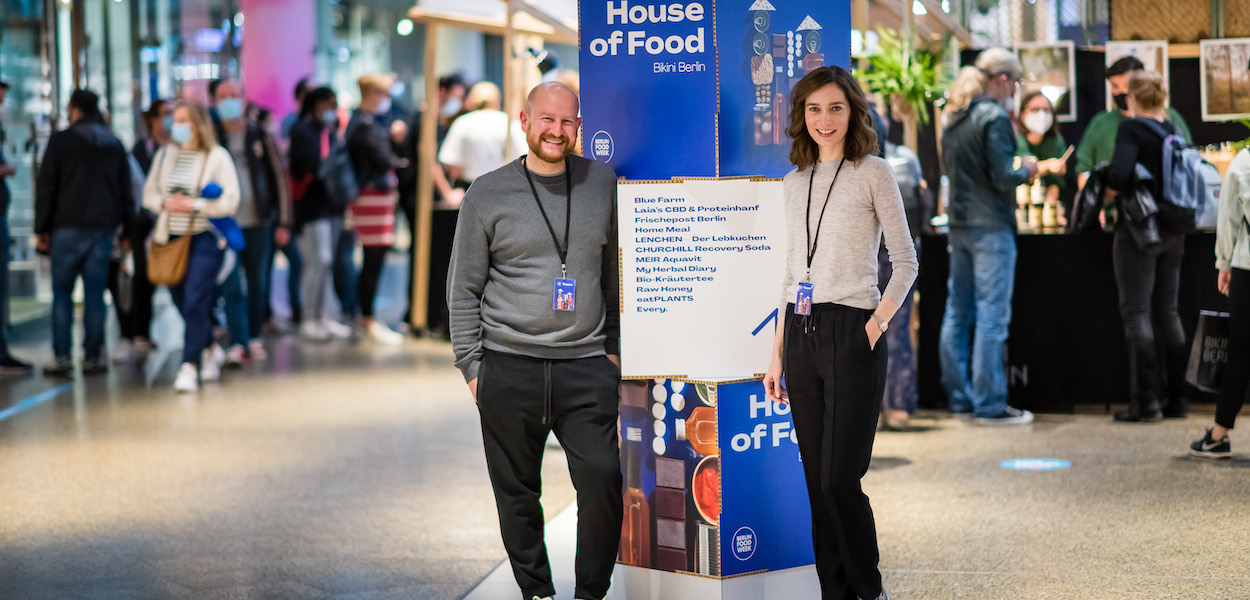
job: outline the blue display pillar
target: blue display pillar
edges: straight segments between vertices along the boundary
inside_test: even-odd
[[[788,406],[767,401],[759,380],[776,324],[781,285],[760,295],[761,273],[781,270],[785,244],[780,185],[770,181],[790,172],[789,105],[792,86],[810,70],[825,65],[850,66],[850,0],[811,2],[776,0],[642,2],[582,0],[579,13],[583,143],[586,156],[608,164],[625,180],[620,187],[623,382],[621,412],[622,466],[625,472],[625,521],[611,599],[674,598],[743,599],[819,597],[819,587],[812,564],[810,511]],[[729,193],[696,183],[702,178],[742,178]],[[661,353],[674,359],[660,366],[655,357]],[[684,178],[684,183],[638,184]]]

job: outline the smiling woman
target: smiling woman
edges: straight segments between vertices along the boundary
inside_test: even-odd
[[[863,93],[853,76],[842,68],[828,67],[815,70],[800,80],[793,90],[790,115],[790,124],[786,132],[794,141],[790,155],[791,162],[800,170],[807,168],[821,157],[824,147],[840,146],[850,160],[856,162],[863,157],[876,152],[878,141],[868,113],[868,105]],[[811,126],[817,116],[830,118],[824,126],[835,128],[831,135],[822,135]]]
[[[785,176],[784,188],[788,245],[781,303],[785,321],[775,336],[772,358],[763,382],[770,399],[781,403],[784,377],[812,508],[814,553],[823,596],[884,599],[872,511],[859,481],[867,470],[883,395],[888,353],[882,336],[917,276],[917,261],[898,186],[888,163],[876,156],[877,140],[862,90],[848,72],[838,67],[825,67],[809,72],[793,89],[788,135],[794,140],[790,157],[797,168]],[[883,296],[877,289],[877,256],[883,233],[894,270]]]

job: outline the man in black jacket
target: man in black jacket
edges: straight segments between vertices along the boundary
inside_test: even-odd
[[[35,227],[38,251],[50,254],[53,292],[53,347],[55,360],[44,368],[45,375],[69,375],[73,368],[71,356],[74,284],[82,276],[84,292],[84,350],[82,368],[85,375],[107,370],[103,356],[105,317],[104,292],[107,282],[109,264],[118,230],[122,229],[122,244],[128,243],[133,205],[130,170],[126,149],[104,123],[96,93],[79,89],[71,95],[68,108],[70,127],[51,136],[37,177]]]
[[[219,142],[232,155],[240,184],[239,210],[235,217],[243,232],[245,247],[238,254],[238,267],[223,286],[232,345],[227,355],[230,362],[241,363],[245,357],[260,360],[265,358],[265,351],[260,339],[262,327],[267,317],[274,243],[284,247],[290,239],[292,211],[284,168],[275,142],[259,123],[245,117],[245,102],[238,86],[231,81],[216,81],[209,88],[214,100],[214,124]],[[242,277],[246,277],[246,296],[241,285]]]

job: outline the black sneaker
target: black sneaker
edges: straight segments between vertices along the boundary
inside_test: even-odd
[[[17,359],[10,355],[6,355],[0,358],[0,373],[9,372],[28,372],[32,370],[32,365]]]
[[[72,360],[66,357],[58,357],[51,362],[45,365],[42,372],[46,376],[72,377],[74,368]]]
[[[1229,438],[1227,435],[1217,441],[1212,439],[1210,429],[1208,429],[1202,438],[1192,443],[1190,447],[1190,453],[1195,456],[1219,459],[1231,457],[1231,446]]]
[[[82,364],[82,370],[84,375],[91,375],[105,373],[108,371],[108,363],[99,359],[85,359]]]
[[[1029,411],[1017,409],[1009,406],[1003,412],[998,415],[991,417],[978,417],[974,420],[978,425],[987,426],[1011,426],[1026,425],[1032,423],[1034,419],[1034,415]]]

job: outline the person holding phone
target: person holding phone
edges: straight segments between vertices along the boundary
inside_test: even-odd
[[[198,390],[200,382],[218,379],[220,365],[205,353],[213,343],[212,303],[215,297],[216,278],[222,263],[224,252],[210,226],[208,219],[235,215],[239,202],[239,182],[231,156],[217,141],[208,112],[200,103],[183,100],[175,105],[171,135],[172,144],[158,151],[144,189],[144,207],[159,215],[153,239],[154,243],[183,236],[192,236],[184,280],[168,289],[185,323],[182,362],[173,386],[179,392],[193,392]],[[220,194],[212,200],[206,199],[202,191],[211,184],[220,188]]]
[[[885,332],[917,276],[918,264],[901,195],[890,165],[876,155],[878,141],[871,122],[867,100],[852,74],[838,67],[824,67],[808,73],[793,89],[788,135],[794,140],[789,158],[796,168],[783,178],[787,229],[786,265],[782,295],[784,324],[776,333],[771,361],[763,382],[770,400],[790,402],[811,505],[816,568],[824,598],[888,599],[882,585],[873,512],[859,481],[867,471],[884,393],[887,362]],[[894,271],[883,296],[877,288],[878,253],[883,233]],[[782,377],[789,399],[783,399]]]

